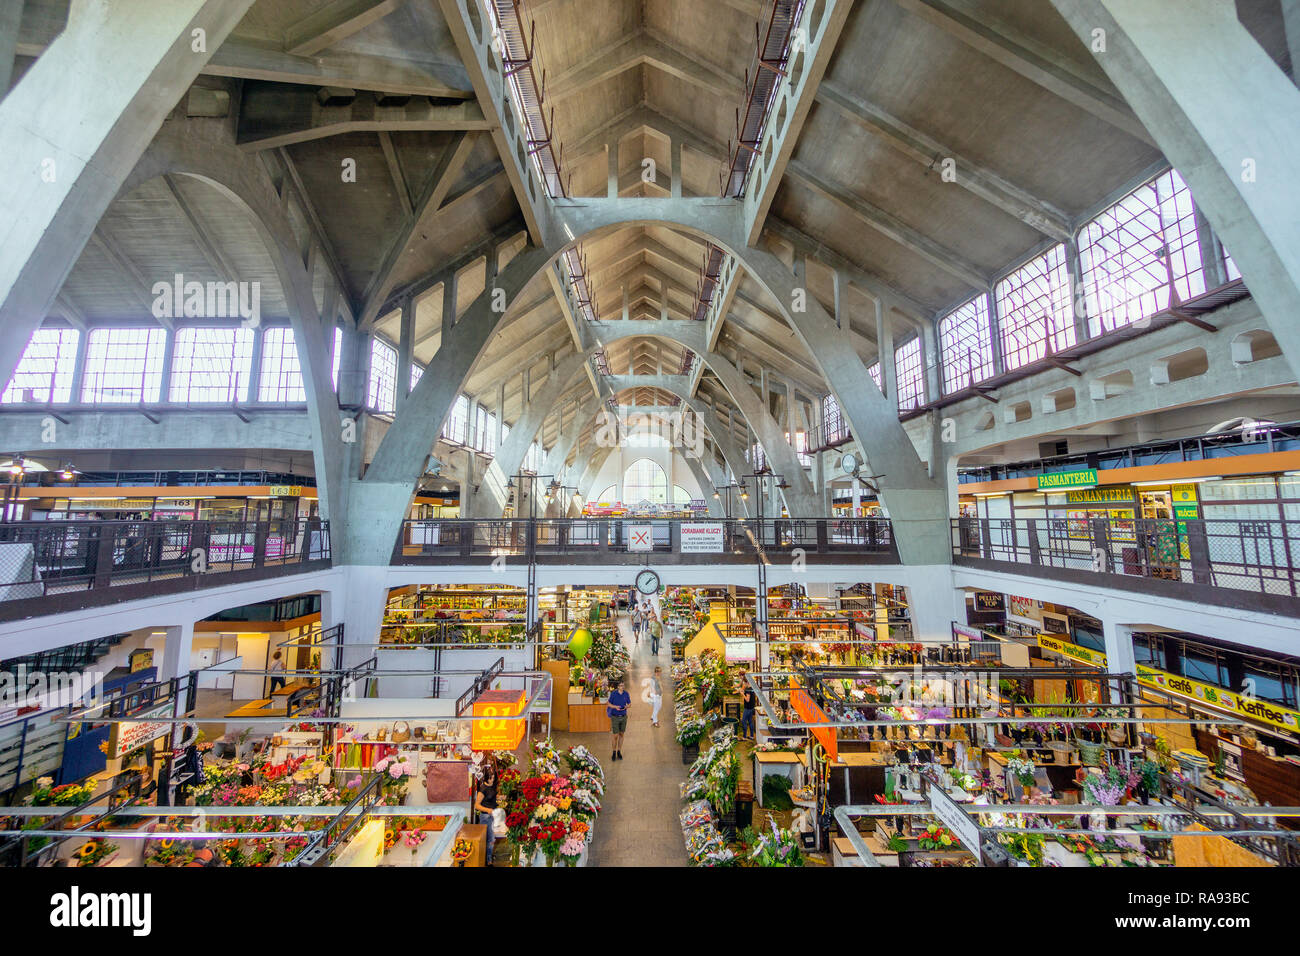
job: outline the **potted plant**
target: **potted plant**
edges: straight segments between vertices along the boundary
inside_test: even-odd
[[[699,743],[707,729],[707,724],[702,717],[695,716],[680,725],[676,735],[676,740],[682,747],[682,763],[688,765],[693,763],[699,756]]]

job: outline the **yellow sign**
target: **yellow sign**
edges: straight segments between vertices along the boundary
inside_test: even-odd
[[[302,497],[303,486],[280,485],[270,485],[268,494],[272,497]]]
[[[1038,646],[1056,652],[1089,665],[1105,668],[1107,664],[1107,657],[1104,653],[1040,634],[1038,638]]]
[[[1214,686],[1141,665],[1136,665],[1138,682],[1235,715],[1241,718],[1271,725],[1292,733],[1300,733],[1300,712],[1266,701],[1249,697]]]
[[[472,722],[472,747],[476,750],[514,750],[519,746],[526,728],[527,720],[477,719]],[[473,716],[477,718],[515,717],[522,714],[525,701],[525,692],[521,690],[487,690],[474,701]]]
[[[1119,502],[1133,502],[1133,490],[1129,487],[1112,487],[1110,488],[1098,488],[1082,490],[1070,490],[1066,492],[1068,504],[1107,504]]]

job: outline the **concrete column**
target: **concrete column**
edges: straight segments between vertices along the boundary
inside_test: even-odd
[[[992,357],[993,375],[999,375],[1006,371],[1005,359],[1000,334],[1000,327],[1001,319],[993,286],[990,286],[987,293],[988,299],[988,316],[989,338]]]
[[[90,329],[84,329],[79,332],[70,389],[70,400],[75,403],[81,401],[81,394],[83,389]],[[260,340],[255,340],[256,348]],[[255,352],[255,362],[258,358]],[[260,335],[260,328],[257,333]]]
[[[157,402],[166,403],[170,401],[170,386],[176,342],[175,332],[171,329],[164,329],[164,347],[160,372],[160,387]],[[148,398],[144,396],[146,403]]]
[[[260,325],[251,330],[252,340],[247,393],[238,400],[251,404],[257,402],[262,368],[262,354],[264,334],[264,327]]]
[[[338,401],[341,406],[357,406],[366,404],[368,385],[368,336],[346,323],[342,328],[338,380]]]
[[[444,282],[442,318],[443,342],[449,334],[457,321],[457,291],[458,281],[454,273],[447,276]]]
[[[1133,627],[1120,625],[1104,618],[1103,623],[1103,633],[1107,663],[1107,671],[1112,673],[1135,674],[1136,668],[1132,637]]]
[[[897,406],[897,379],[893,333],[889,314],[882,301],[877,299],[875,305],[882,394],[893,402],[896,410]],[[859,436],[853,436],[861,440]]]
[[[1294,187],[1294,159],[1300,152],[1300,92],[1238,21],[1234,4],[1217,0],[1183,0],[1173,18],[1164,0],[1051,0],[1088,49],[1097,30],[1106,31],[1106,51],[1095,58],[1186,182],[1233,256],[1292,369],[1300,371],[1300,325],[1293,320],[1300,308],[1300,193]]]
[[[0,104],[0,181],[5,184],[0,220],[6,224],[0,276],[0,383],[8,383],[33,330],[37,329],[92,232],[176,102],[252,4],[252,0],[117,0],[113,3],[74,3],[67,25]],[[195,30],[203,31],[202,50],[196,49]],[[7,77],[13,63],[10,56],[4,68]]]
[[[671,198],[682,198],[683,173],[682,168],[682,141],[677,138],[672,138],[670,142],[671,170]]]
[[[1280,0],[1280,5],[1283,18],[1288,50],[1290,54],[1293,82],[1300,84],[1300,0]]]
[[[166,632],[163,659],[159,672],[159,679],[166,680],[189,673],[193,640],[193,621],[179,625],[166,627]]]
[[[965,603],[964,592],[953,587],[950,567],[946,565],[936,565],[917,569],[907,582],[908,599],[914,639],[919,642],[936,642],[951,641],[951,625],[954,620],[965,621]]]
[[[921,321],[921,344],[925,394],[923,400],[927,402],[937,400],[942,394],[940,385],[937,332],[932,318]]]
[[[1226,282],[1227,278],[1222,246],[1209,221],[1197,203],[1194,208],[1196,226],[1207,290],[1216,288]]]
[[[411,368],[413,361],[413,335],[415,316],[415,307],[412,296],[406,295],[400,303],[401,315],[397,362],[395,411],[399,411],[405,403],[411,389]]]
[[[619,143],[614,141],[606,144],[608,165],[607,198],[613,199],[619,196]]]

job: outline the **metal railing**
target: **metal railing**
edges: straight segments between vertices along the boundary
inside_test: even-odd
[[[1267,520],[1143,519],[1112,521],[1106,518],[1073,519],[1065,517],[1042,519],[957,519],[952,521],[952,552],[958,562],[978,560],[1075,572],[1157,580],[1285,598],[1296,598],[1300,591],[1297,561],[1300,557],[1300,521]]]
[[[12,616],[13,607],[38,599],[43,613],[126,599],[131,586],[149,594],[194,589],[228,583],[225,576],[238,572],[259,578],[329,566],[331,559],[328,522],[311,519],[286,519],[265,521],[31,521],[0,524],[0,618]]]
[[[565,519],[437,519],[405,520],[395,547],[394,564],[443,563],[473,563],[512,554],[544,563],[566,563],[638,561],[648,555],[671,556],[683,563],[749,562],[777,555],[788,557],[799,551],[810,559],[897,562],[897,554],[891,524],[887,519],[782,518],[778,519],[701,519],[701,523],[677,519],[589,518]],[[681,524],[707,523],[721,526],[721,552],[682,551]]]

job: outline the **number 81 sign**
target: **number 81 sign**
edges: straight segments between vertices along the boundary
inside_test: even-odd
[[[474,701],[472,713],[476,719],[472,722],[472,747],[476,750],[515,750],[522,741],[526,723],[524,719],[482,719],[517,717],[523,713],[526,693],[522,690],[488,690]]]

